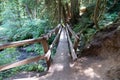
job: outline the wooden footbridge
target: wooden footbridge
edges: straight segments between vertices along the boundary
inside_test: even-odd
[[[16,67],[30,63],[35,62],[36,62],[42,59],[46,60],[47,66],[47,70],[50,70],[55,71],[52,69],[56,69],[56,65],[60,64],[59,65],[59,69],[60,69],[60,65],[62,65],[67,68],[69,67],[65,66],[70,63],[69,58],[71,58],[71,60],[75,61],[77,58],[76,52],[79,41],[79,35],[75,34],[69,25],[67,24],[63,26],[62,24],[57,24],[59,25],[48,33],[44,35],[43,35],[37,39],[30,39],[21,41],[13,42],[1,45],[0,46],[0,50],[7,48],[13,47],[17,47],[22,46],[28,44],[41,43],[43,47],[44,51],[44,55],[40,55],[35,57],[23,60],[16,62],[15,62],[11,64],[0,65],[0,71],[2,71]],[[52,49],[57,43],[58,45],[55,56],[54,56],[53,60],[53,64],[51,66],[51,51]],[[50,44],[49,46],[47,41],[54,33],[56,36],[51,45]],[[74,38],[74,42],[73,40]]]

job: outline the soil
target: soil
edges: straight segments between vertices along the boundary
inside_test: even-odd
[[[84,56],[98,56],[104,58],[102,59],[106,59],[103,61],[107,64],[105,64],[107,69],[106,69],[104,73],[105,73],[105,74],[109,79],[110,80],[120,80],[120,23],[115,23],[113,24],[112,24],[108,26],[99,32],[97,32],[93,38],[93,39],[86,47],[83,51],[82,54]]]

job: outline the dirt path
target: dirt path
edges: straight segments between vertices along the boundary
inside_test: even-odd
[[[40,76],[40,74],[32,73],[23,73],[17,74],[17,75],[13,77],[8,79],[9,80],[103,80],[102,78],[104,75],[105,74],[100,74],[103,72],[102,67],[102,62],[101,64],[102,60],[101,59],[94,57],[96,58],[90,57],[86,57],[79,59],[75,62],[72,62],[71,58],[69,54],[69,52],[67,40],[66,34],[64,30],[63,30],[60,37],[60,41],[58,45],[57,51],[55,57],[53,58],[53,62],[51,66],[49,71],[48,71],[46,75]],[[105,80],[107,79],[103,79]]]

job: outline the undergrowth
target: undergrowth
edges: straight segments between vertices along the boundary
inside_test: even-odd
[[[8,48],[0,52],[0,58],[1,56],[0,61],[0,65],[3,65],[15,62],[24,57],[22,54],[24,54],[29,53],[25,56],[28,56],[25,58],[29,58],[33,56],[29,55],[30,54],[35,54],[37,57],[37,55],[41,55],[45,54],[43,48],[41,44],[35,43],[37,44],[30,45],[26,45],[21,47],[15,48]],[[27,71],[27,72],[29,71],[42,72],[46,70],[47,69],[47,65],[45,60],[40,60],[37,62],[35,62],[21,66],[10,69],[0,72],[0,80],[4,80],[2,79],[10,77],[18,73],[19,72]],[[51,43],[52,45],[52,42],[55,37],[55,35],[53,35],[48,41],[49,46]],[[56,47],[58,45],[55,45],[55,46],[52,50],[52,57],[55,55],[56,51]],[[18,49],[22,49],[22,51],[20,50]]]

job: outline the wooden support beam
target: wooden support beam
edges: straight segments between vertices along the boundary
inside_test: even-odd
[[[51,50],[57,41],[60,35],[61,30],[60,25],[60,23],[56,28],[49,33],[45,35],[44,36],[37,39],[31,39],[20,41],[13,42],[1,45],[0,46],[0,50],[3,49],[11,47],[15,47],[22,46],[28,44],[33,44],[37,42],[41,42],[43,46],[44,50],[45,53],[47,53],[42,56],[39,56],[31,58],[16,62],[11,64],[7,64],[2,66],[0,66],[0,71],[6,70],[12,68],[27,64],[32,62],[36,62],[42,59],[45,59],[47,63],[48,67],[48,70],[50,66],[50,62]],[[50,45],[50,50],[47,42],[47,40],[50,36],[51,37],[52,34],[55,33],[55,32],[58,28],[59,30],[59,32],[57,32],[57,35],[52,44],[52,48]]]
[[[47,53],[49,49],[48,43],[46,38],[43,38],[43,40],[41,42],[42,45],[44,50],[44,53]]]
[[[77,51],[78,43],[79,45],[79,41],[80,40],[76,39],[74,41],[74,47],[75,53]]]
[[[46,38],[44,38],[41,43],[43,47],[44,51],[45,54],[46,55],[49,49],[49,46]],[[47,70],[49,70],[50,64],[50,59],[48,60],[46,56],[45,57],[45,58],[47,65]]]
[[[77,56],[73,47],[72,42],[70,39],[70,37],[67,29],[66,27],[66,32],[68,41],[70,48],[71,55],[74,62],[77,58]]]
[[[76,35],[74,31],[72,30],[68,24],[67,23],[67,28],[69,33],[73,35],[72,36],[74,37],[74,47],[73,45],[75,52],[76,52],[80,39],[79,40],[80,36],[81,35]]]
[[[58,27],[59,29],[60,24],[58,24],[58,26],[54,29],[52,30],[47,34],[42,37],[40,37],[37,39],[31,39],[20,41],[13,42],[1,45],[0,46],[0,50],[3,49],[11,47],[15,47],[22,46],[28,44],[32,44],[38,42],[40,42],[44,39],[42,38],[47,38],[47,40],[50,36],[51,38],[51,35],[55,32]]]
[[[39,56],[28,59],[27,59],[20,61],[14,63],[1,66],[0,67],[0,71],[6,70],[9,69],[20,66],[33,62],[36,62],[42,59],[45,59],[44,54],[43,56]]]
[[[11,47],[15,47],[22,46],[28,44],[32,44],[36,42],[41,42],[43,38],[44,37],[41,37],[37,39],[30,39],[21,41],[13,42],[1,45],[0,46],[0,50],[3,49]]]
[[[70,35],[71,35],[75,38],[79,39],[79,36],[75,34],[75,32],[71,29],[69,25],[67,24],[68,31]]]
[[[51,63],[51,51],[53,47],[54,47],[58,40],[59,40],[62,28],[62,26],[59,30],[59,31],[54,40],[50,46],[49,50],[48,51],[45,55],[47,63],[48,69],[48,71]]]

